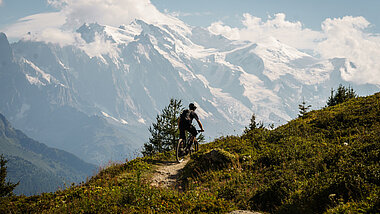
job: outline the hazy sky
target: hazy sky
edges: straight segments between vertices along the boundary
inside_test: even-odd
[[[362,16],[372,24],[368,31],[380,33],[380,0],[282,0],[206,0],[151,0],[151,3],[160,11],[165,13],[175,14],[186,23],[193,26],[208,26],[213,22],[220,21],[233,26],[241,26],[242,13],[247,13],[264,19],[277,13],[284,13],[289,21],[299,21],[303,23],[305,27],[318,30],[322,22],[327,18],[337,18],[347,16]],[[58,11],[46,2],[49,0],[0,0],[0,30],[4,30],[6,26],[16,22],[18,19],[38,13]]]
[[[84,23],[96,23],[117,27],[123,24],[128,24],[135,19],[141,19],[149,23],[161,24],[184,25],[181,21],[191,26],[201,26],[209,29],[212,33],[221,35],[233,40],[246,40],[258,43],[268,38],[275,39],[294,48],[310,51],[321,59],[342,58],[348,58],[354,65],[355,69],[342,72],[342,78],[360,83],[372,83],[380,86],[380,0],[245,0],[207,0],[102,0],[0,0],[0,31],[5,32],[12,43],[30,32],[33,40],[57,43],[61,45],[70,45],[78,41],[75,30]]]

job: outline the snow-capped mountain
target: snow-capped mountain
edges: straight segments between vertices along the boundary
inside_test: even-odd
[[[272,38],[258,43],[231,41],[220,35],[214,35],[206,29],[192,27],[179,23],[169,25],[149,24],[140,20],[136,20],[130,24],[118,27],[104,26],[95,23],[82,25],[76,32],[77,40],[75,44],[66,46],[55,44],[35,41],[32,35],[10,46],[4,34],[0,36],[0,70],[1,94],[0,109],[16,126],[32,137],[49,145],[69,151],[93,163],[103,163],[109,160],[120,160],[135,152],[147,141],[149,135],[148,128],[162,108],[166,106],[171,98],[183,99],[185,106],[190,102],[195,102],[199,105],[198,111],[210,139],[227,134],[239,134],[248,123],[252,114],[267,124],[279,125],[296,117],[299,105],[304,100],[315,108],[323,107],[332,87],[337,87],[339,83],[350,84],[359,94],[369,94],[379,90],[379,86],[347,83],[341,78],[341,71],[356,69],[354,64],[345,59],[334,59],[324,60],[283,44]]]

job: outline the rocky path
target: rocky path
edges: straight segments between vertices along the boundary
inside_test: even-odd
[[[151,185],[153,186],[162,187],[167,187],[165,188],[172,187],[178,187],[178,183],[177,180],[179,175],[179,171],[184,167],[189,160],[190,159],[187,159],[180,163],[174,162],[168,162],[163,164],[159,166],[158,167],[152,177],[152,181]]]

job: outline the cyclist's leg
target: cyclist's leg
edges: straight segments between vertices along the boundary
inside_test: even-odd
[[[186,136],[185,131],[186,129],[182,127],[179,127],[180,135],[180,139],[184,140],[182,141],[185,142],[186,142]]]
[[[186,129],[182,126],[180,124],[179,128],[180,134],[179,138],[180,138],[178,142],[177,149],[176,147],[177,156],[181,156],[185,155],[184,152],[185,154],[186,144],[186,136],[185,131]]]
[[[188,148],[190,148],[194,141],[196,134],[197,136],[197,132],[196,128],[192,125],[188,128],[190,129],[188,130],[191,135],[190,141],[190,145],[189,143]]]

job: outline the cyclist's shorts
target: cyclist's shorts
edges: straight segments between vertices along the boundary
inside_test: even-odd
[[[180,139],[183,139],[185,142],[186,138],[185,131],[188,131],[191,135],[196,136],[197,134],[196,128],[192,125],[188,126],[190,127],[180,127]]]

